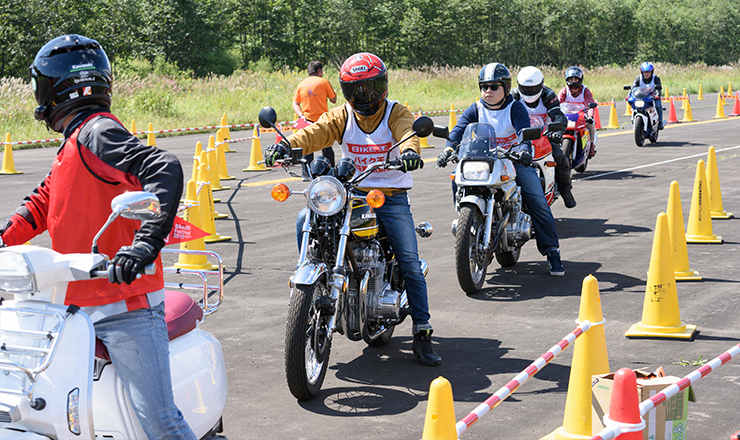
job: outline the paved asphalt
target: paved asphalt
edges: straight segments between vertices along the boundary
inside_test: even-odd
[[[714,121],[716,95],[707,95],[705,101],[693,101],[693,116],[700,122],[671,125],[661,133],[659,143],[636,148],[622,102],[617,105],[622,130],[606,130],[599,133],[598,152],[585,173],[575,175],[574,192],[579,206],[567,211],[560,200],[553,205],[567,275],[561,279],[549,276],[545,258],[537,253],[534,243],[525,245],[518,265],[505,270],[492,263],[482,293],[467,297],[457,284],[453,261],[453,239],[449,225],[456,216],[451,200],[449,170],[436,169],[432,160],[441,150],[441,140],[429,139],[434,148],[422,150],[428,166],[414,173],[415,185],[411,194],[415,221],[430,221],[436,228],[433,236],[420,242],[420,255],[429,262],[429,295],[436,351],[445,359],[440,367],[421,367],[411,352],[411,323],[404,321],[389,344],[379,349],[336,335],[322,393],[311,402],[296,402],[287,389],[283,369],[283,343],[289,291],[288,280],[297,259],[294,230],[296,213],[306,204],[300,196],[279,204],[270,198],[270,181],[288,177],[283,171],[241,172],[249,163],[249,143],[230,144],[235,153],[227,155],[228,169],[237,179],[222,183],[232,189],[215,193],[222,200],[215,209],[229,218],[217,222],[218,233],[234,237],[230,242],[208,245],[208,249],[219,253],[227,266],[226,300],[219,312],[208,318],[202,326],[219,338],[224,349],[230,386],[223,437],[230,439],[273,439],[378,438],[421,439],[430,381],[442,375],[452,383],[457,421],[467,414],[576,327],[582,279],[591,273],[598,278],[611,371],[622,367],[654,369],[662,365],[668,375],[684,376],[696,368],[675,363],[714,358],[740,342],[738,323],[740,280],[736,260],[740,243],[739,219],[713,220],[713,230],[726,241],[720,245],[688,245],[690,264],[705,280],[677,285],[682,321],[697,325],[700,332],[694,341],[628,340],[623,335],[632,324],[640,322],[656,216],[666,209],[670,182],[679,181],[684,221],[688,220],[697,159],[705,159],[709,145],[716,148],[725,211],[740,213],[740,118]],[[569,348],[463,435],[463,439],[537,439],[562,426],[572,352]],[[689,404],[688,439],[726,439],[740,428],[737,394],[740,388],[740,362],[734,359],[694,385],[697,402]],[[0,215],[7,215],[48,172],[55,148],[14,151],[15,167],[25,174],[1,177]],[[206,134],[157,139],[158,145],[178,154],[189,177],[195,141],[207,141]],[[49,245],[46,233],[32,241],[38,245]],[[304,182],[288,182],[291,188],[304,189]],[[601,121],[606,125],[609,115],[602,107]],[[249,136],[251,132],[234,132],[232,138]],[[95,200],[80,200],[80,211]],[[263,149],[272,137],[263,136]]]

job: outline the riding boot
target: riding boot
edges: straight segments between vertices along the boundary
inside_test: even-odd
[[[442,361],[441,357],[435,352],[432,344],[432,340],[431,336],[433,331],[429,325],[419,327],[429,327],[427,328],[419,329],[414,333],[413,348],[413,353],[419,360],[422,365],[427,366],[436,366],[441,365]]]

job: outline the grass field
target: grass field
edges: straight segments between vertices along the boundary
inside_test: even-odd
[[[134,119],[138,131],[145,130],[150,121],[157,130],[219,125],[222,115],[227,114],[229,124],[245,124],[255,122],[260,108],[267,105],[275,107],[280,121],[295,119],[291,104],[294,89],[306,73],[295,71],[262,72],[240,71],[227,77],[215,76],[198,79],[151,75],[143,79],[131,74],[118,73],[114,83],[113,112],[129,129]],[[393,69],[391,65],[389,72],[389,97],[408,105],[412,111],[448,110],[452,104],[457,109],[464,109],[478,98],[477,75],[480,67],[446,68],[432,67],[420,70]],[[0,83],[0,136],[10,132],[12,141],[26,141],[61,137],[58,133],[48,132],[44,125],[33,120],[33,110],[36,105],[28,80],[1,78]],[[725,66],[688,65],[682,66],[656,63],[656,72],[673,96],[681,96],[685,87],[687,93],[695,97],[701,85],[704,93],[718,92],[720,87],[740,89],[740,64]],[[638,74],[638,66],[610,67],[585,68],[585,81],[598,101],[621,100],[626,95],[622,85],[631,83]],[[542,69],[546,77],[545,84],[557,91],[564,86],[563,70],[547,67]],[[340,96],[336,105],[343,104],[336,70],[327,67],[325,75]],[[514,79],[519,69],[514,67],[512,74]]]

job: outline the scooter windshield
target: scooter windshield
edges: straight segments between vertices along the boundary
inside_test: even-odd
[[[649,97],[650,97],[654,90],[652,87],[634,87],[632,90],[632,96],[636,99],[645,99]]]
[[[588,106],[582,103],[565,102],[560,104],[561,111],[566,115],[571,114],[576,114]]]
[[[467,158],[496,158],[496,139],[495,130],[492,125],[485,123],[471,123],[466,128],[461,142],[459,155],[460,159]]]

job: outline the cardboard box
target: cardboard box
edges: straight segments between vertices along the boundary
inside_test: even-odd
[[[643,431],[643,440],[686,440],[686,424],[688,413],[688,400],[695,401],[693,390],[689,387],[656,407],[645,415],[646,427]],[[603,423],[603,416],[609,412],[613,383],[614,373],[592,376],[592,434],[595,435],[605,427]],[[673,376],[659,377],[652,373],[640,370],[634,370],[637,377],[638,398],[641,402],[648,399],[680,379]]]

